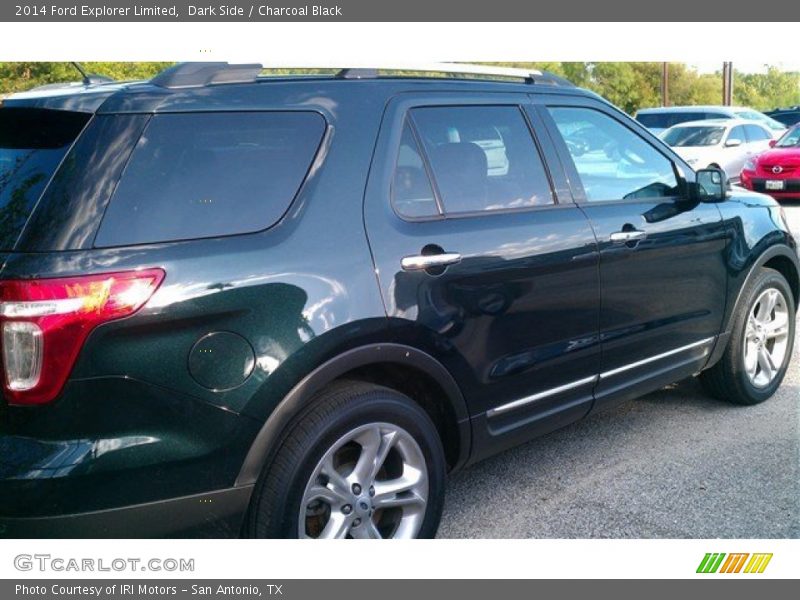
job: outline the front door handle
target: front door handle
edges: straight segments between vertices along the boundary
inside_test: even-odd
[[[647,239],[647,232],[639,230],[623,230],[625,231],[616,232],[611,234],[610,239],[612,243],[625,243]]]
[[[462,258],[459,253],[446,252],[437,254],[408,256],[401,259],[401,266],[404,271],[413,271],[426,270],[439,267],[440,268],[459,263]]]

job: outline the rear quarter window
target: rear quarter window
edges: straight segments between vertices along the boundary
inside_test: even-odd
[[[45,188],[72,144],[92,116],[81,113],[23,108],[2,108],[0,112],[0,250],[13,250],[24,227]]]
[[[95,241],[95,246],[106,247],[205,238],[256,232],[267,228],[278,222],[288,208],[303,182],[318,150],[325,130],[325,122],[321,114],[310,112],[243,112],[224,113],[161,114],[153,117],[139,140],[108,207]]]

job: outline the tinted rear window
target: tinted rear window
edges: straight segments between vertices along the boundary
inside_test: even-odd
[[[34,207],[67,151],[91,117],[86,114],[34,109],[5,108],[0,110],[0,250],[13,250],[21,232]]]
[[[265,112],[261,113],[208,113],[155,115],[139,140],[108,207],[95,242],[96,246],[104,247],[213,237],[261,231],[275,224],[285,213],[305,178],[324,134],[325,122],[319,114],[310,112]]]

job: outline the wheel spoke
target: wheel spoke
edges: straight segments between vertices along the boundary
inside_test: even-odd
[[[357,442],[362,445],[362,452],[350,478],[364,486],[370,485],[377,475],[395,444],[397,435],[395,431],[382,433],[377,428],[369,431],[367,435],[359,438]]]
[[[419,470],[406,465],[402,476],[395,479],[384,481],[376,481],[374,485],[375,491],[375,496],[373,502],[376,507],[381,506],[386,506],[398,500],[397,496],[406,492],[412,491],[416,492],[415,488],[423,482],[423,473]],[[424,504],[425,500],[418,495],[419,500]]]
[[[775,310],[777,303],[779,299],[779,293],[775,290],[771,290],[767,297],[767,306],[766,311],[767,321],[771,320],[771,316]]]
[[[401,495],[396,494],[377,496],[374,505],[376,509],[383,508],[410,507],[414,506],[419,507],[424,507],[426,501],[415,492],[410,492],[412,493]]]
[[[381,444],[372,469],[368,476],[368,481],[370,482],[374,481],[380,470],[387,458],[389,453],[395,444],[397,435],[396,432],[392,431],[381,436]]]
[[[751,380],[756,376],[758,365],[758,354],[757,343],[751,341],[746,344],[745,359],[745,369]]]
[[[353,527],[350,532],[351,536],[356,539],[383,539],[380,533],[372,520],[368,520],[357,527]]]
[[[357,482],[363,486],[370,481],[370,476],[375,468],[375,464],[378,458],[383,438],[378,427],[372,427],[359,435],[355,440],[361,447],[361,451],[357,463],[349,477],[351,482]]]
[[[320,472],[328,479],[328,487],[334,491],[339,496],[343,498],[347,497],[350,487],[347,481],[335,468],[333,462],[333,455],[329,455],[322,463]]]
[[[334,508],[337,506],[346,502],[347,498],[334,489],[320,485],[313,485],[308,491],[305,497],[304,504],[306,506],[311,502],[315,500],[323,500]]]
[[[787,321],[783,319],[776,319],[764,328],[767,339],[773,339],[787,335],[789,331],[789,326]]]
[[[769,352],[766,348],[760,348],[758,352],[758,362],[768,382],[771,382],[777,369]]]
[[[349,527],[350,521],[348,517],[339,513],[332,513],[322,532],[320,534],[318,539],[342,539],[346,537],[349,531]]]

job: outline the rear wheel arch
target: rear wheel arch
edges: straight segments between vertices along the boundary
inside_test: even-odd
[[[293,422],[312,403],[319,392],[336,382],[343,380],[363,381],[388,387],[407,395],[426,411],[439,429],[450,469],[456,469],[465,463],[471,448],[471,432],[466,404],[457,384],[445,367],[430,355],[413,347],[397,344],[372,344],[347,351],[321,365],[309,374],[289,392],[265,421],[249,450],[236,481],[237,486],[252,485],[257,481],[265,466],[281,443]],[[438,400],[439,393],[445,396]]]

